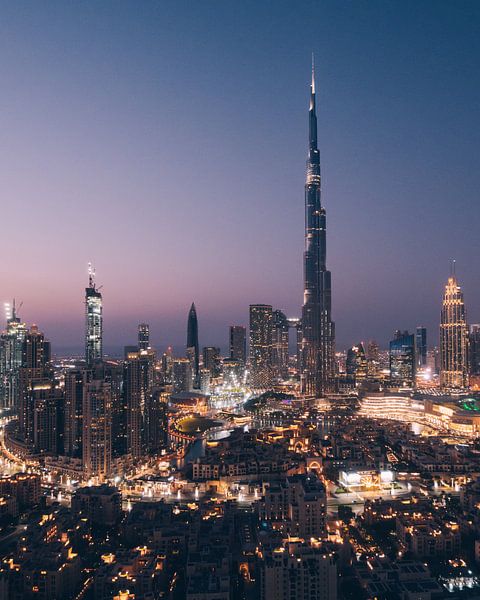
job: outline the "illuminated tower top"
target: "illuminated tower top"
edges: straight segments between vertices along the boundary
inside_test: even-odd
[[[103,313],[102,296],[95,283],[95,271],[90,262],[88,268],[89,283],[85,290],[85,358],[87,367],[91,368],[96,360],[102,359],[103,355]]]
[[[467,341],[468,331],[466,320],[466,313],[463,293],[452,267],[452,273],[448,279],[444,293],[441,313],[440,334],[440,352],[441,362],[440,379],[443,387],[462,388],[467,387],[468,371]]]

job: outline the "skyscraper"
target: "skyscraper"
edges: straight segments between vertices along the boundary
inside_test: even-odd
[[[220,348],[214,347],[203,347],[203,368],[209,371],[212,377],[218,377],[220,374]]]
[[[440,334],[440,382],[443,387],[463,388],[467,386],[468,380],[467,330],[466,315],[463,293],[454,273],[448,279],[445,289],[441,313]]]
[[[480,324],[470,324],[469,341],[469,373],[476,376],[480,375]]]
[[[249,350],[250,368],[250,379],[252,387],[256,388],[265,389],[270,387],[272,382],[272,321],[273,319],[272,306],[263,304],[250,305],[250,346]]]
[[[49,392],[54,389],[53,372],[50,363],[50,344],[35,324],[25,334],[22,346],[22,365],[18,371],[18,379],[19,395],[18,402],[19,430],[20,436],[27,444],[32,445],[35,435],[34,423],[35,417],[35,401],[41,398],[51,409],[56,400],[50,400],[50,396],[56,396],[56,392]],[[38,407],[44,408],[40,402]]]
[[[125,397],[125,403],[127,415],[127,450],[134,459],[141,457],[143,453],[143,439],[142,435],[143,427],[143,421],[147,397],[150,393],[154,384],[154,370],[155,354],[151,351],[138,351],[128,353],[124,366],[124,377],[123,390]]]
[[[346,373],[348,377],[354,384],[367,378],[368,370],[368,366],[365,349],[363,342],[360,343],[348,349],[346,361]]]
[[[305,241],[304,264],[304,300],[302,312],[302,352],[301,385],[302,392],[308,395],[319,396],[334,388],[335,363],[334,358],[334,324],[331,317],[331,275],[326,266],[326,213],[321,204],[321,189],[320,156],[317,144],[317,123],[315,99],[315,77],[312,63],[312,76],[309,115],[309,149],[307,161],[307,172],[305,190]]]
[[[287,318],[281,310],[274,310],[272,314],[272,364],[275,377],[285,379],[288,377],[289,343],[289,323]]]
[[[64,451],[67,456],[78,458],[82,458],[83,420],[83,403],[84,389],[89,378],[90,371],[79,369],[71,369],[65,374],[64,397]]]
[[[83,397],[83,466],[87,477],[92,477],[102,481],[109,476],[111,471],[112,443],[111,433],[112,423],[111,386],[103,380],[94,380],[85,385]]]
[[[417,367],[422,368],[427,366],[427,331],[425,327],[416,327],[416,353]]]
[[[1,334],[0,339],[0,408],[18,408],[20,400],[21,391],[19,385],[19,370],[22,365],[22,360],[23,344],[27,331],[25,323],[22,323],[16,312],[16,304],[14,299],[12,308],[9,303],[5,304],[7,323],[6,331]]]
[[[406,386],[413,387],[415,383],[416,366],[415,345],[415,336],[407,331],[402,332],[398,330],[395,332],[394,339],[390,342],[389,349],[390,373],[390,381],[393,386]]]
[[[146,323],[142,323],[138,325],[138,350],[147,350],[150,348],[150,344],[149,325]]]
[[[230,328],[230,358],[241,362],[246,363],[246,327],[237,325],[231,325]]]
[[[86,364],[88,368],[92,367],[95,360],[102,359],[103,355],[103,329],[102,306],[102,296],[95,284],[95,271],[89,263],[89,284],[85,291],[85,354]]]
[[[191,363],[194,383],[194,387],[198,387],[199,381],[199,350],[198,327],[198,322],[195,304],[193,302],[188,315],[187,328],[187,344],[186,348],[188,357]]]
[[[183,358],[173,359],[172,368],[172,374],[173,392],[178,393],[186,391],[192,391],[192,380],[193,382],[192,366],[190,360]]]
[[[56,454],[59,450],[59,417],[62,400],[63,400],[61,390],[57,389],[52,379],[34,379],[29,384],[29,392],[33,409],[33,448],[36,453]],[[27,443],[31,443],[27,437]]]

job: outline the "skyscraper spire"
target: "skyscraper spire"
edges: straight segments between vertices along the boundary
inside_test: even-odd
[[[331,318],[331,275],[326,266],[326,213],[321,204],[321,185],[320,154],[318,150],[314,63],[312,54],[312,79],[310,93],[309,120],[309,145],[306,174],[305,197],[305,241],[304,264],[304,302],[302,312],[302,340],[301,381],[303,393],[317,397],[334,388],[334,324]]]
[[[103,308],[102,301],[102,295],[96,286],[94,280],[95,272],[90,262],[88,268],[89,281],[88,285],[85,289],[85,357],[87,368],[91,368],[95,361],[103,358],[103,319],[102,312]]]
[[[312,51],[312,74],[311,89],[311,93],[314,94],[315,94],[315,69],[314,58],[314,54]]]

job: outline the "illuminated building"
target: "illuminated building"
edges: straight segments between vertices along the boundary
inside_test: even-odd
[[[416,348],[416,363],[418,368],[425,368],[427,365],[427,331],[425,327],[417,327],[415,336]]]
[[[468,345],[469,353],[469,371],[470,375],[475,376],[480,376],[480,324],[474,324],[470,325]]]
[[[161,363],[161,370],[164,383],[168,384],[172,383],[173,371],[173,360],[174,360],[172,347],[168,347],[166,351],[162,354]]]
[[[1,334],[0,339],[0,408],[17,408],[19,403],[20,396],[19,381],[19,370],[22,364],[22,359],[23,343],[27,330],[26,326],[16,314],[16,305],[14,300],[12,309],[9,303],[5,304],[7,323],[6,331]]]
[[[309,115],[309,150],[307,162],[307,173],[305,189],[305,241],[304,264],[304,297],[302,313],[302,349],[301,388],[303,393],[310,396],[319,396],[334,389],[335,364],[334,359],[334,346],[335,332],[331,314],[331,275],[326,266],[326,213],[321,204],[321,189],[320,156],[317,144],[317,122],[315,100],[315,81],[312,64],[312,76]]]
[[[326,492],[323,484],[312,471],[309,475],[301,474],[291,476],[280,482],[271,482],[265,489],[264,494],[258,504],[259,516],[262,521],[270,522],[275,529],[279,529],[290,536],[297,536],[307,539],[312,537],[319,538],[323,536],[325,532],[326,506]]]
[[[173,360],[172,370],[173,390],[176,393],[192,391],[192,387],[193,379],[191,362],[185,358],[178,358]]]
[[[150,342],[149,325],[145,323],[138,324],[138,350],[148,350],[150,347]]]
[[[261,389],[270,388],[272,381],[272,321],[273,319],[272,306],[263,304],[250,305],[250,341],[249,350],[250,372],[250,379],[252,387]]]
[[[18,408],[20,437],[30,446],[34,445],[35,429],[34,425],[36,396],[38,401],[38,394],[33,392],[35,382],[40,382],[40,388],[48,381],[53,389],[53,374],[49,364],[50,358],[50,344],[35,324],[25,333],[22,349],[22,365],[19,371],[19,395]],[[45,399],[45,403],[49,405],[51,410],[50,402]],[[40,409],[40,403],[37,408]]]
[[[234,325],[230,327],[230,338],[229,342],[230,354],[230,358],[239,361],[243,362],[243,364],[246,364],[246,329],[244,326]]]
[[[218,377],[220,373],[220,349],[216,347],[203,347],[203,368],[208,370],[213,378]]]
[[[393,339],[389,345],[390,377],[390,382],[392,386],[405,386],[412,387],[415,382],[416,367],[415,344],[415,335],[411,334],[406,331],[402,332],[397,330]]]
[[[75,458],[82,458],[83,421],[83,399],[84,391],[89,371],[75,369],[68,371],[65,375],[64,400],[64,451],[66,455]]]
[[[211,384],[211,380],[212,376],[210,370],[208,369],[202,368],[204,369],[200,369],[200,392],[203,394],[210,394]]]
[[[84,385],[83,406],[83,438],[82,442],[84,471],[87,478],[94,478],[101,482],[110,476],[111,470],[112,448],[112,420],[111,387],[107,382],[100,380],[94,380]]]
[[[390,470],[384,470],[378,471],[375,469],[366,469],[368,470],[345,471],[340,471],[339,476],[339,482],[350,490],[363,490],[380,489],[391,486],[395,478],[395,473]]]
[[[346,374],[354,383],[366,379],[367,375],[367,359],[363,343],[359,343],[359,344],[350,348],[347,353],[346,364]]]
[[[367,363],[367,370],[368,376],[373,378],[378,376],[379,372],[380,359],[378,343],[374,340],[370,340],[367,345],[366,353]]]
[[[195,304],[193,302],[188,315],[187,328],[187,358],[190,360],[193,374],[194,387],[197,387],[199,382],[199,349],[198,326],[198,321]]]
[[[378,393],[363,397],[360,402],[359,415],[369,418],[384,419],[389,419],[409,423],[417,422],[423,424],[425,416],[425,406],[423,401],[414,399],[409,395],[386,395],[382,393]]]
[[[117,457],[125,455],[127,451],[127,412],[124,394],[123,393],[123,364],[113,361],[103,361],[95,370],[95,379],[101,379],[108,383],[111,389],[112,423],[112,456]]]
[[[289,317],[287,320],[290,329],[295,329],[296,354],[296,363],[297,369],[300,369],[301,364],[302,348],[302,323],[300,318],[294,317]]]
[[[224,359],[222,366],[223,383],[224,387],[233,388],[239,388],[243,385],[244,381],[245,369],[244,363],[240,361],[233,359]]]
[[[124,365],[124,395],[127,420],[127,452],[134,458],[139,458],[143,453],[142,433],[146,399],[153,387],[154,381],[154,363],[155,355],[153,351],[128,352]]]
[[[30,382],[27,389],[27,395],[28,405],[33,408],[33,449],[36,454],[57,454],[59,450],[59,416],[60,406],[63,400],[61,390],[55,388],[54,382],[49,379],[38,379]],[[26,438],[25,442],[29,443],[31,434],[29,430],[30,418],[27,423]]]
[[[77,517],[84,518],[88,518],[93,524],[108,527],[115,525],[121,516],[121,494],[117,488],[103,483],[102,485],[79,488],[72,498],[72,511]]]
[[[260,600],[296,600],[302,598],[320,598],[324,600],[337,600],[337,569],[335,556],[319,546],[310,545],[302,539],[294,538],[289,540],[285,540],[283,545],[277,548],[266,549],[260,565]]]
[[[467,346],[468,341],[465,305],[462,291],[454,274],[449,277],[445,289],[441,314],[440,335],[440,382],[443,387],[454,388],[464,388],[468,385]]]
[[[91,368],[96,360],[102,359],[103,355],[103,329],[102,306],[102,296],[95,284],[95,271],[89,263],[89,284],[85,291],[85,357],[87,368]]]
[[[145,444],[147,453],[152,454],[157,454],[166,446],[167,436],[167,423],[166,410],[167,406],[166,399],[163,398],[161,390],[155,387],[147,396],[145,411]]]
[[[284,313],[280,310],[274,310],[272,314],[272,365],[275,377],[282,379],[286,379],[288,375],[289,345],[289,325],[288,320]]]

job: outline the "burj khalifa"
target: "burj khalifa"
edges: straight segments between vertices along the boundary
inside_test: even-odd
[[[305,192],[305,241],[304,264],[304,298],[302,312],[301,390],[305,395],[319,397],[334,389],[335,378],[334,353],[335,328],[331,315],[331,274],[326,265],[326,212],[321,203],[321,188],[320,155],[317,142],[317,129],[315,79],[314,67],[312,62],[312,76],[309,112],[309,148],[307,162]]]

